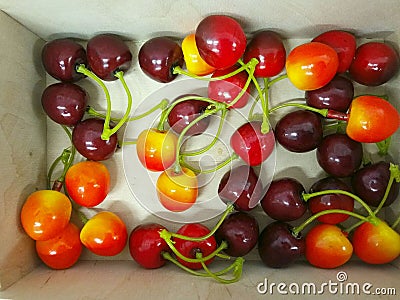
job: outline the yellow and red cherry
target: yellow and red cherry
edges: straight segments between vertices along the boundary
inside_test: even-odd
[[[286,69],[288,78],[296,88],[304,91],[317,89],[322,87],[329,83],[333,79],[337,72],[339,64],[338,56],[335,50],[331,47],[325,44],[317,42],[309,42],[296,47],[290,51],[286,60]]]
[[[181,212],[186,210],[193,206],[196,201],[198,194],[198,182],[196,174],[191,170],[182,166],[178,172],[174,168],[170,168],[162,172],[158,178],[156,185],[158,198],[160,202],[167,210],[175,212]]]
[[[142,130],[137,139],[136,149],[139,160],[145,168],[151,171],[163,171],[165,170],[174,164],[176,158],[177,144],[178,138],[172,131],[160,130],[153,128]]]

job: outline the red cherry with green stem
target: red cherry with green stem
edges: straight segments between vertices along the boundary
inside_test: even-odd
[[[349,72],[352,79],[358,83],[368,86],[376,86],[384,84],[395,76],[399,72],[400,66],[400,58],[398,52],[389,43],[379,42],[368,42],[361,45],[357,48],[354,59],[350,67]]]
[[[103,131],[104,125],[104,120],[96,118],[89,118],[82,121],[75,126],[72,133],[72,140],[73,144],[77,150],[80,154],[88,159],[96,161],[106,160],[112,157],[116,150],[118,141],[117,135],[113,134],[108,140],[103,140],[101,136]]]
[[[242,108],[247,104],[250,97],[250,85],[246,85],[249,79],[249,74],[245,71],[241,71],[241,72],[229,77],[225,79],[220,80],[210,81],[208,85],[208,97],[216,101],[225,103],[230,104],[230,107],[235,108]],[[221,70],[216,70],[211,77],[213,78],[222,76],[230,73],[238,69],[238,66],[235,65],[228,68]],[[233,100],[241,93],[244,88],[246,92],[233,104],[231,104]]]
[[[335,209],[340,209],[349,211],[353,211],[354,207],[354,199],[346,195],[340,194],[325,194],[327,195],[316,196],[308,200],[308,205],[311,212],[313,214],[317,213],[324,210]],[[337,178],[333,177],[326,177],[319,180],[312,184],[310,188],[310,193],[316,192],[324,190],[333,190],[338,189],[347,191],[351,193],[351,188],[343,181]],[[320,217],[318,219],[319,222],[330,224],[337,224],[343,222],[349,218],[349,215],[341,214],[328,214]]]
[[[240,126],[232,135],[230,139],[230,144],[235,153],[245,162],[250,166],[255,166],[259,165],[269,157],[272,153],[274,149],[275,145],[275,140],[273,131],[271,130],[266,133],[262,133],[262,121],[250,121]]]
[[[299,259],[304,256],[305,250],[305,241],[300,233],[294,234],[293,232],[293,228],[290,224],[279,221],[274,221],[265,227],[260,234],[258,241],[258,253],[263,263],[267,266],[273,268],[284,268],[292,264]]]
[[[89,67],[93,73],[103,80],[110,81],[117,80],[116,73],[121,71],[125,73],[130,68],[132,61],[132,54],[128,46],[119,36],[111,34],[99,34],[88,40],[87,47],[87,58]]]
[[[145,74],[154,80],[164,83],[170,82],[178,76],[174,71],[175,66],[181,68],[184,63],[184,57],[180,45],[173,40],[167,37],[155,37],[145,42],[139,50],[138,59],[140,67]]]
[[[359,169],[351,178],[351,182],[354,192],[370,206],[379,207],[377,206],[385,207],[391,205],[397,198],[399,194],[400,184],[394,180],[395,174],[400,172],[395,170],[394,165],[392,165],[388,162],[380,161],[380,162],[369,164]],[[387,193],[387,187],[391,187]],[[384,198],[384,203],[381,202]]]
[[[55,122],[62,125],[73,126],[77,124],[83,118],[89,97],[89,96],[85,89],[73,83],[54,83],[45,88],[42,94],[41,100],[42,106],[47,115]]]
[[[232,203],[237,210],[242,211],[251,211],[259,201],[261,201],[263,193],[263,188],[262,183],[251,166],[247,165],[241,165],[233,168],[225,173],[221,179],[218,188],[218,195],[224,203]]]
[[[249,62],[251,58],[256,58],[259,62],[256,67],[254,74],[255,77],[260,78],[272,77],[278,75],[282,71],[285,66],[286,56],[286,51],[280,35],[273,31],[269,30],[263,30],[254,34],[247,46],[246,50],[243,56],[243,60],[245,63]]]
[[[160,237],[160,232],[167,229],[165,227],[159,224],[155,223],[147,223],[136,226],[131,232],[129,238],[129,248],[130,254],[134,261],[144,268],[149,269],[161,268],[168,261],[163,257],[164,253],[172,252],[165,240]]]
[[[339,65],[337,71],[338,73],[342,73],[346,72],[349,68],[353,60],[356,50],[356,41],[355,36],[351,33],[346,31],[340,30],[330,30],[319,35],[312,40],[312,42],[318,42],[326,44],[333,48],[337,52],[339,61]]]
[[[179,103],[172,109],[168,115],[168,123],[173,130],[177,133],[181,133],[183,129],[187,126],[197,117],[204,112],[209,105],[209,102],[200,100],[190,100],[190,99]],[[197,135],[203,133],[207,128],[210,122],[210,118],[205,118],[200,121],[192,126],[186,133],[186,135]],[[183,95],[182,97],[178,97],[175,101],[185,96],[191,96],[189,95]],[[198,95],[192,95],[195,96],[200,96]]]
[[[76,71],[76,67],[81,64],[86,65],[87,61],[86,52],[82,45],[81,45],[72,39],[68,38],[62,38],[50,41],[45,44],[42,50],[41,57],[43,65],[47,73],[56,79],[65,82],[75,82],[85,77],[84,75]]]
[[[307,204],[302,200],[302,195],[305,191],[304,186],[296,179],[288,177],[284,177],[284,178],[273,180],[260,203],[262,208],[267,215],[276,220],[284,222],[297,220],[304,215],[307,209]]]
[[[246,36],[240,24],[231,17],[223,15],[210,15],[201,21],[196,28],[195,35],[196,44],[198,48],[200,56],[210,65],[218,69],[224,69],[233,65],[241,58],[245,51],[247,40]]]

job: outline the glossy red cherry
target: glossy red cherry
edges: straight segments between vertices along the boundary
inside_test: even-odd
[[[375,42],[369,42],[364,44],[363,44],[357,48],[354,59],[350,67],[349,72],[353,80],[361,84],[368,86],[377,86],[383,84],[391,79],[399,72],[400,66],[400,60],[399,55],[393,47],[389,43]]]
[[[74,82],[86,77],[82,74],[77,72],[76,67],[81,64],[87,65],[86,52],[82,45],[71,39],[67,38],[62,38],[50,41],[45,44],[42,50],[42,62],[44,67],[48,74],[58,80],[68,82]]]
[[[125,72],[130,68],[132,60],[132,54],[127,44],[118,36],[111,34],[100,34],[88,40],[87,49],[87,58],[90,69],[99,77],[104,80],[110,81],[117,80],[117,76],[114,76],[116,72],[121,71]]]
[[[285,66],[286,56],[286,50],[282,41],[280,35],[273,31],[269,30],[263,30],[258,32],[254,35],[249,43],[243,56],[243,60],[246,64],[253,58],[257,59],[259,63],[257,64],[254,72],[254,76],[263,78],[268,77],[272,77],[278,75],[282,71]]]
[[[182,67],[184,63],[184,57],[180,45],[170,38],[164,37],[155,37],[145,42],[140,48],[138,56],[139,65],[144,73],[151,78],[159,82],[166,83],[175,79],[178,75],[173,73],[174,66]]]
[[[273,151],[275,144],[275,138],[272,130],[265,134],[261,132],[262,121],[252,121],[244,124],[237,129],[232,135],[230,140],[230,144],[232,148],[239,157],[245,161],[248,165],[253,166],[259,165],[269,157]]]
[[[218,69],[224,69],[233,65],[241,58],[245,51],[247,41],[246,36],[240,24],[231,17],[223,15],[211,15],[204,18],[198,25],[195,32],[195,38],[199,53],[206,63]]]

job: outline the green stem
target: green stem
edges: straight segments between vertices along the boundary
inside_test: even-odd
[[[206,264],[202,261],[201,264],[206,273],[211,277],[221,283],[228,284],[236,282],[241,278],[244,260],[244,259],[240,257],[235,260],[236,261],[232,264],[234,267],[233,275],[235,276],[231,279],[225,279],[220,277],[214,273],[210,271]],[[197,253],[199,257],[200,255],[201,257],[201,253]]]
[[[214,146],[218,140],[218,136],[219,137],[222,130],[223,126],[228,110],[222,110],[220,123],[215,136],[210,144],[203,148],[199,150],[190,152],[185,152],[180,154],[180,155],[185,157],[190,156],[195,156],[200,155],[206,152]]]
[[[377,219],[375,216],[371,216],[367,217],[361,215],[353,212],[341,209],[331,209],[327,210],[324,210],[317,213],[313,215],[306,220],[301,224],[297,226],[292,229],[292,233],[294,236],[298,236],[301,231],[315,220],[320,217],[324,215],[335,213],[338,214],[345,214],[362,220],[366,222],[370,222],[374,224],[375,224]]]
[[[132,96],[124,78],[124,73],[123,71],[119,71],[115,73],[115,75],[121,82],[127,95],[128,100],[126,101],[128,102],[126,110],[124,115],[120,121],[111,129],[110,129],[109,125],[111,117],[111,103],[110,99],[107,100],[108,104],[107,105],[107,111],[105,121],[105,126],[102,134],[101,137],[103,140],[107,140],[114,134],[127,122],[132,106]]]
[[[325,190],[321,191],[312,193],[306,193],[302,194],[303,199],[307,202],[310,198],[323,195],[332,194],[342,194],[348,196],[352,198],[363,206],[369,215],[371,217],[375,217],[374,213],[371,209],[361,198],[357,196],[352,193],[342,190]]]
[[[395,229],[400,223],[400,214],[395,221],[391,226],[392,229]]]
[[[375,143],[378,149],[378,154],[382,156],[384,156],[388,154],[391,142],[391,137],[388,138],[380,142]]]
[[[168,99],[164,99],[160,101],[160,103],[155,106],[147,111],[143,113],[136,116],[131,117],[126,120],[126,122],[129,122],[139,120],[149,115],[159,109],[164,109],[166,108],[168,104]],[[87,113],[91,116],[102,118],[104,119],[107,116],[98,112],[93,108],[89,106],[88,106],[86,110]],[[116,122],[120,122],[122,118],[115,118],[111,117],[111,121]]]
[[[215,167],[211,169],[203,170],[197,169],[187,163],[181,157],[179,161],[181,166],[183,166],[189,169],[198,174],[202,173],[207,174],[213,173],[219,170],[230,163],[231,162],[240,157],[235,153],[234,153],[227,159]]]
[[[328,113],[328,109],[321,109],[315,108],[304,104],[298,103],[290,102],[288,103],[284,103],[276,106],[270,109],[270,112],[273,112],[279,109],[286,107],[296,107],[304,109],[315,112],[325,117],[326,117]]]
[[[268,87],[270,87],[276,83],[284,79],[288,78],[288,75],[287,74],[283,74],[281,75],[276,77],[268,82]]]
[[[221,225],[228,215],[234,211],[234,207],[233,204],[228,204],[223,214],[220,219],[214,227],[208,234],[201,237],[192,237],[181,235],[176,233],[170,232],[165,229],[164,229],[160,232],[160,236],[164,239],[168,239],[170,240],[173,238],[178,238],[184,240],[196,242],[200,242],[205,240],[209,238],[215,234],[215,233]]]

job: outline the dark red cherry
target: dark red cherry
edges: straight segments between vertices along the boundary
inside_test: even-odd
[[[390,163],[382,161],[380,162],[374,163],[363,167],[356,172],[352,177],[352,186],[355,193],[361,198],[369,205],[376,207],[379,205],[384,196],[390,177],[390,169],[389,171]],[[383,206],[391,205],[397,198],[399,194],[400,184],[394,181],[390,190],[387,198]]]
[[[260,203],[265,213],[273,219],[281,221],[291,221],[296,220],[303,216],[307,209],[307,204],[303,201],[302,194],[306,191],[300,182],[293,178],[285,177],[286,178],[277,179],[272,181],[266,193]]]
[[[78,152],[83,156],[90,160],[98,161],[105,160],[111,158],[115,151],[117,146],[117,134],[113,134],[108,140],[104,140],[100,137],[103,131],[104,124],[104,120],[96,118],[89,118],[82,121],[77,124],[74,128],[72,134],[72,141]]]
[[[218,189],[218,194],[221,200],[226,203],[234,203],[235,208],[240,211],[248,211],[252,209],[249,204],[252,203],[257,203],[262,199],[263,188],[262,184],[252,167],[245,165],[241,165],[236,167],[235,167],[225,173],[220,182]]]
[[[47,42],[42,49],[42,63],[47,73],[58,80],[66,82],[75,82],[85,77],[83,74],[76,71],[76,67],[81,64],[87,65],[86,52],[82,45],[71,39],[67,38],[63,38],[61,39],[57,39]]]
[[[230,140],[230,144],[235,153],[250,166],[254,166],[259,165],[269,157],[273,151],[275,144],[275,139],[274,134],[272,130],[269,130],[266,134],[262,133],[261,129],[262,121],[252,121],[244,124],[237,129],[232,135]]]
[[[330,109],[343,112],[347,112],[348,109],[353,99],[354,95],[354,86],[352,81],[342,76],[336,76],[326,85],[322,88],[305,92],[306,103],[310,106],[321,109]]]
[[[281,268],[286,267],[302,257],[305,253],[305,240],[301,235],[295,236],[292,231],[292,226],[286,223],[278,221],[268,224],[262,231],[259,237],[258,246],[258,252],[261,259],[266,266],[273,268]]]
[[[181,102],[175,105],[171,111],[168,116],[168,123],[173,130],[177,133],[181,133],[183,129],[187,127],[191,122],[204,113],[209,104],[208,102],[199,100],[190,100],[190,99]],[[210,118],[206,117],[193,125],[188,130],[185,135],[197,135],[203,133],[207,128],[210,122]],[[183,95],[173,100],[176,101],[184,97],[190,96],[192,95]],[[198,96],[197,94],[192,96]]]
[[[218,229],[215,234],[216,239],[219,244],[223,241],[226,241],[228,244],[228,248],[223,251],[230,256],[236,257],[240,257],[245,255],[249,253],[257,244],[259,233],[259,226],[257,221],[255,217],[245,212],[234,212],[227,217],[222,223]]]
[[[323,129],[321,117],[315,113],[307,110],[296,110],[288,113],[278,121],[275,127],[275,135],[278,142],[286,149],[293,152],[307,152],[316,149],[321,142],[323,137]]]
[[[310,211],[314,214],[318,213],[318,212],[330,209],[340,209],[349,211],[353,211],[354,207],[354,199],[349,196],[341,194],[333,194],[335,193],[313,197],[308,200],[308,204]],[[310,189],[310,193],[322,191],[327,190],[341,190],[351,192],[351,188],[347,184],[341,180],[337,178],[331,177],[327,177],[321,179],[317,181],[312,185]],[[350,217],[348,216],[350,215],[333,213],[331,214],[324,215],[318,218],[318,221],[329,224],[337,224],[346,220]]]
[[[141,47],[138,55],[139,65],[144,73],[151,78],[159,82],[166,83],[175,79],[178,75],[173,73],[173,69],[177,66],[182,67],[184,63],[184,56],[180,45],[170,38],[164,37],[155,37],[145,42]]]
[[[239,73],[225,79],[220,80],[210,81],[208,85],[208,97],[216,101],[229,104],[239,95],[244,88],[248,79],[248,74],[245,70]],[[242,108],[247,104],[250,97],[250,93],[251,85],[249,85],[244,94],[240,97],[238,101],[234,103],[231,107],[234,108]],[[213,78],[225,75],[238,69],[237,65],[221,70],[216,70],[211,77]]]
[[[211,15],[204,18],[198,25],[195,32],[195,37],[196,43],[200,56],[211,66],[217,69],[224,69],[234,65],[242,56],[245,52],[247,40],[246,36],[240,24],[231,17],[223,15]]]
[[[55,83],[45,88],[42,94],[41,101],[43,109],[52,120],[59,124],[69,126],[73,126],[80,122],[85,112],[89,96],[85,89],[73,83]]]
[[[317,160],[320,166],[329,174],[336,177],[342,177],[351,176],[361,165],[363,154],[362,143],[353,140],[345,134],[335,133],[336,134],[331,134],[324,137],[316,152]]]
[[[337,72],[342,73],[346,72],[349,68],[351,64],[355,54],[356,48],[356,41],[355,37],[352,33],[341,30],[332,30],[323,33],[316,37],[311,41],[318,42],[326,44],[331,47],[337,52],[339,60],[339,66]]]
[[[243,60],[246,64],[253,58],[257,59],[259,63],[257,64],[255,69],[254,76],[263,78],[276,76],[282,71],[285,66],[286,58],[286,51],[280,35],[273,31],[269,30],[263,30],[258,32],[254,35],[249,43],[243,56]]]
[[[132,55],[128,46],[119,36],[111,34],[100,34],[95,36],[88,41],[87,48],[87,53],[88,63],[91,70],[94,73],[100,78],[104,80],[111,81],[116,80],[115,73],[119,71],[125,72],[130,68],[132,60]]]

